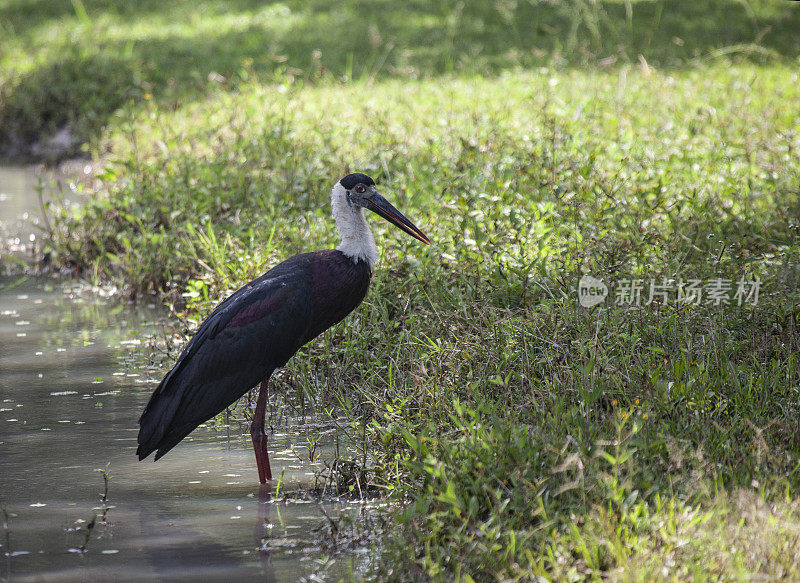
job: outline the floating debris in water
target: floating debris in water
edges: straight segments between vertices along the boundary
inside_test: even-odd
[[[43,507],[47,505],[46,503],[42,503],[39,502],[31,504],[28,506],[35,508]]]
[[[101,551],[101,554],[107,554],[107,555],[111,554],[115,554],[119,553],[119,550],[115,549],[106,549]]]
[[[79,394],[75,391],[59,391],[55,392],[51,392],[50,395],[53,396],[63,396],[74,395]]]

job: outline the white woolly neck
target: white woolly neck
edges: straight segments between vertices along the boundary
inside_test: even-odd
[[[363,213],[363,209],[348,201],[346,190],[339,181],[332,189],[331,197],[332,211],[342,242],[335,248],[355,261],[362,260],[367,262],[372,270],[380,257],[378,249]]]

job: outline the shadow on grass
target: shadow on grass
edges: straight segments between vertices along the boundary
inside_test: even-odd
[[[40,0],[9,0],[0,10],[4,29],[23,43],[35,45],[44,30],[63,30],[63,37],[42,48],[42,64],[25,73],[0,80],[0,152],[24,151],[24,146],[69,125],[78,143],[96,136],[116,109],[127,100],[149,96],[174,106],[203,97],[209,88],[232,89],[248,78],[292,77],[313,83],[328,79],[428,78],[446,74],[493,75],[505,70],[546,66],[605,66],[638,61],[641,54],[652,67],[679,68],[698,60],[732,55],[757,62],[794,60],[800,55],[800,8],[793,3],[712,0],[671,3],[662,0],[593,2],[586,0],[496,0],[492,2],[411,2],[398,5],[389,1],[328,3],[293,0],[265,5],[253,0],[178,2],[166,6],[150,0],[133,4],[119,1],[56,3]]]
[[[0,87],[0,151],[23,157],[27,155],[46,159],[75,154],[81,144],[99,132],[113,112],[128,99],[138,95],[131,63],[123,59],[97,54],[87,57],[76,54],[33,72],[23,78],[18,85],[4,95]]]

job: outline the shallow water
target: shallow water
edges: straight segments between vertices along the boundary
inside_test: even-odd
[[[38,175],[32,168],[0,166],[0,258],[5,253],[20,261],[30,261],[33,256],[43,223],[40,210],[41,206],[36,190],[39,183]],[[17,264],[10,261],[0,261],[0,269],[6,269]]]
[[[308,577],[334,578],[356,568],[353,555],[340,555],[330,562],[320,547],[330,517],[359,511],[357,505],[331,500],[320,502],[302,493],[313,484],[316,467],[302,461],[291,451],[294,443],[300,455],[308,426],[284,410],[281,430],[271,437],[271,458],[274,475],[284,472],[279,501],[274,501],[275,486],[260,489],[246,425],[233,420],[228,427],[202,427],[157,463],[136,461],[137,417],[169,364],[147,361],[152,350],[141,341],[153,333],[165,335],[171,324],[164,310],[80,290],[73,284],[48,277],[0,276],[0,505],[8,514],[7,526],[0,530],[0,580],[16,581],[60,581],[111,580],[140,581],[226,580],[293,581]],[[86,525],[105,508],[100,497],[104,487],[102,467],[110,472],[106,523],[98,519],[83,552],[76,552],[86,540]],[[332,442],[330,427],[318,426],[309,430],[314,437],[324,435]]]

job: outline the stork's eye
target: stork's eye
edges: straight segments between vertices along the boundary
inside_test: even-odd
[[[355,188],[355,191],[360,194],[363,194],[366,190],[365,186],[361,184],[357,184]]]

